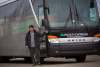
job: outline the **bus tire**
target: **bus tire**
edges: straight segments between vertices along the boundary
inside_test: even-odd
[[[24,60],[25,58],[25,62],[31,63],[32,61],[31,57],[25,57]]]
[[[44,64],[44,58],[40,58],[40,64]]]
[[[10,60],[10,57],[0,57],[0,63],[7,62],[11,61]]]
[[[3,61],[2,57],[0,57],[0,63]]]
[[[84,56],[80,56],[76,57],[76,61],[79,62],[85,62],[86,58],[86,55],[82,55]]]

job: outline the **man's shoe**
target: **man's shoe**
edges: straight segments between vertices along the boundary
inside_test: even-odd
[[[31,65],[34,66],[36,66],[36,64]]]

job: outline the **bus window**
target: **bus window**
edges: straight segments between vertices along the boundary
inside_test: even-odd
[[[96,26],[98,23],[97,8],[95,0],[68,0],[64,1],[66,0],[48,0],[49,7],[50,11],[50,15],[48,15],[50,24],[50,27],[67,27],[65,26],[69,27],[68,26],[72,27],[72,23],[73,19],[72,20],[70,16],[72,15],[73,16],[75,12],[77,12],[78,20],[77,21],[81,23],[83,23],[84,21],[85,26]],[[72,2],[73,1],[74,5],[72,4],[72,7],[70,6]],[[72,9],[73,6],[74,9],[76,10],[74,10]],[[70,8],[71,8],[71,12],[70,9]]]
[[[39,16],[38,14],[39,25],[41,26],[42,25],[42,21],[44,17],[44,13],[43,6],[38,6],[38,12]]]
[[[90,20],[92,21],[96,21],[97,20],[96,16],[97,17],[95,5],[96,5],[94,1],[95,0],[92,0],[90,3]]]

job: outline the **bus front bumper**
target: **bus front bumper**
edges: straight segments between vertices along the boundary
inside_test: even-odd
[[[49,46],[49,55],[52,56],[68,56],[77,55],[84,54],[89,55],[87,54],[91,55],[89,54],[94,55],[100,53],[100,42],[94,43],[90,42],[92,43],[61,43],[63,44],[59,43],[50,43]]]

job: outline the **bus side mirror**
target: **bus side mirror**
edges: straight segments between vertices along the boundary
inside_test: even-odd
[[[44,29],[48,29],[48,22],[46,20],[42,19],[42,26],[46,28]]]
[[[50,12],[49,8],[47,8],[48,12],[49,15],[50,13]]]

